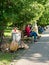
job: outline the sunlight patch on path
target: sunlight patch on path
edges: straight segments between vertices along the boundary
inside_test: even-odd
[[[45,37],[49,37],[49,34],[43,34],[40,36]]]
[[[40,41],[42,42],[35,42],[35,44],[38,43],[43,43],[41,44],[45,43],[49,44],[49,42],[44,42]]]

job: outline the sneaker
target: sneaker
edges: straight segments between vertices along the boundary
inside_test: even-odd
[[[37,36],[37,40],[38,39],[42,36]]]
[[[37,42],[37,40],[34,40],[34,42]]]

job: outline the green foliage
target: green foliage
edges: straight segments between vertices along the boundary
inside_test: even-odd
[[[45,5],[44,4],[45,10],[43,14],[38,21],[38,25],[43,25],[44,26],[49,24],[49,1],[47,1]]]
[[[42,20],[41,21],[45,21],[44,18],[45,20],[44,15],[48,15],[42,12],[45,12],[45,8],[48,7],[44,5],[49,1],[47,0],[41,0],[43,1],[39,0],[1,0],[0,3],[0,30],[2,27],[3,31],[7,26],[14,26],[14,25],[19,27],[23,26],[23,25],[28,23],[32,23],[38,20],[40,21],[40,20],[40,16]],[[47,13],[47,8],[46,11]]]

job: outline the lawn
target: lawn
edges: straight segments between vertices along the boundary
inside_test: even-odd
[[[12,27],[8,27],[10,28],[6,28],[4,31],[4,35],[9,37],[10,36],[11,36]]]
[[[15,52],[16,53],[4,52],[4,53],[0,51],[0,65],[8,65],[14,60],[18,61],[18,59],[20,59],[25,52],[25,50],[24,49],[20,49]]]
[[[16,56],[15,55],[11,55],[10,53],[4,53],[0,51],[0,65],[9,65],[10,61],[11,63],[12,57]],[[4,32],[5,37],[7,37],[11,36],[11,29],[6,29]]]
[[[26,49],[18,49],[15,53],[5,52],[4,53],[0,51],[0,65],[9,65],[15,58],[17,62],[27,51]],[[10,36],[11,38],[11,34],[12,28],[7,28],[9,29],[6,29],[4,33],[5,37],[9,37],[9,39],[11,39]],[[28,45],[30,46],[30,42],[28,42],[28,38],[27,41],[25,38],[25,41],[24,39],[25,43],[29,43]],[[9,40],[10,43],[12,41],[10,40]],[[7,41],[7,42],[8,42],[8,41]]]
[[[11,53],[6,53],[0,52],[0,65],[9,65],[10,61],[11,62],[13,55],[9,54]]]
[[[24,49],[20,49],[14,53],[6,52],[1,52],[0,50],[0,65],[9,65],[12,60],[16,59],[16,62],[19,58],[20,60],[20,58],[25,52],[25,50]],[[11,32],[12,28],[8,28],[10,29],[6,29],[4,33],[5,37],[10,37],[11,36]]]

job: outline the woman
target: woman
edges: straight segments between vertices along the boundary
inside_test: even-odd
[[[12,37],[13,39],[12,44],[14,40],[16,42],[17,42],[19,46],[19,48],[23,48],[28,49],[30,47],[28,45],[24,43],[21,39],[21,31],[19,30],[15,27],[12,31]],[[16,47],[16,49],[17,49],[17,48]]]
[[[21,35],[21,31],[16,28],[18,27],[14,27],[14,29],[12,31],[12,40],[15,41],[17,41],[20,45]]]
[[[29,24],[25,27],[25,29],[27,36],[31,36],[30,37],[34,36],[34,42],[38,42],[37,41],[36,37],[38,36],[36,32],[32,31]]]

